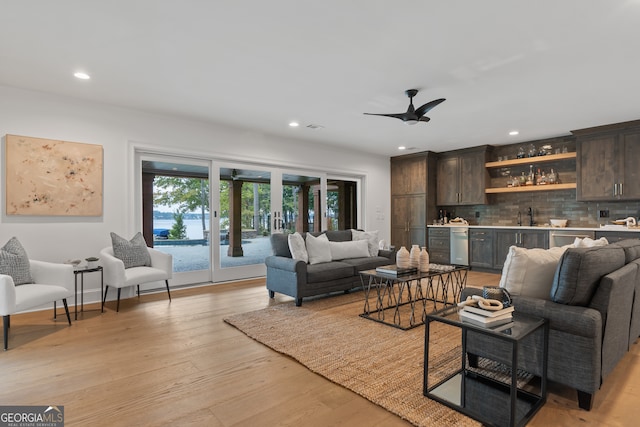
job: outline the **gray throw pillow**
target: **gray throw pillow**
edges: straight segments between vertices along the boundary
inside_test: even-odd
[[[586,248],[570,248],[566,250],[560,260],[556,270],[550,296],[552,300],[557,303],[580,306],[588,306],[599,284],[602,277],[624,266],[625,262],[625,254],[623,249],[615,244],[605,246],[597,246]]]
[[[111,232],[112,245],[114,254],[115,257],[123,261],[125,269],[128,268],[142,266],[151,266],[151,260],[146,243],[141,233],[139,232],[130,240],[126,240],[115,233]]]
[[[16,237],[12,237],[0,250],[0,274],[3,274],[11,276],[15,285],[34,283],[30,273],[30,264],[28,256],[26,252]]]

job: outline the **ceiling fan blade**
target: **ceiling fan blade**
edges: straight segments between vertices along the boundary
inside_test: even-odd
[[[423,116],[419,118],[418,121],[423,122],[429,122],[430,120],[430,118],[426,116]]]
[[[367,113],[363,113],[363,114],[368,115],[372,115],[389,117],[396,118],[403,120],[407,119],[406,118],[406,113],[386,114]]]
[[[429,111],[433,108],[446,100],[446,99],[442,98],[441,99],[437,99],[429,102],[421,106],[417,109],[415,110],[415,114],[420,117],[427,113]]]

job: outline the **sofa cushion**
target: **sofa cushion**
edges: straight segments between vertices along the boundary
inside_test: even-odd
[[[358,241],[344,241],[338,242],[330,241],[329,244],[332,260],[340,260],[352,258],[369,257],[368,241],[364,240]]]
[[[639,258],[640,258],[640,239],[628,239],[616,242],[614,245],[622,247],[625,253],[625,262],[629,263]]]
[[[520,295],[543,299],[550,300],[550,292],[553,284],[555,272],[559,262],[565,250],[573,245],[567,245],[562,247],[555,247],[547,250],[538,248],[532,249],[527,249],[515,246],[510,247],[504,264],[500,281],[499,286],[508,290],[512,296],[516,296]]]
[[[354,276],[356,273],[353,266],[343,262],[337,261],[329,262],[307,265],[307,283],[317,283],[346,278]]]
[[[273,256],[279,256],[289,258],[293,258],[289,248],[288,239],[288,235],[283,233],[273,233],[270,237],[272,252]]]
[[[12,277],[15,286],[19,285],[34,283],[30,271],[30,262],[27,253],[19,241],[16,237],[12,237],[0,250],[0,274],[8,275]]]
[[[620,246],[612,245],[586,248],[570,248],[565,251],[558,265],[554,278],[551,294],[552,301],[563,304],[583,306],[588,306],[601,278],[611,272],[625,265],[625,252]]]
[[[306,238],[306,246],[309,258],[309,264],[313,264],[324,263],[332,261],[328,237],[324,234],[316,237],[309,233],[307,233]]]
[[[327,237],[329,241],[339,242],[350,241],[352,240],[352,235],[351,230],[328,230],[322,234],[326,234]]]
[[[367,256],[368,257],[346,259],[341,262],[354,266],[357,272],[361,271],[374,269],[379,266],[390,265],[390,259],[386,257],[381,256],[377,256],[373,257]]]
[[[305,263],[309,263],[308,253],[306,247],[305,241],[300,233],[296,232],[288,235],[288,246],[293,259],[298,260],[304,261]]]
[[[359,230],[352,229],[351,231],[353,240],[366,240],[368,243],[369,256],[378,256],[379,246],[378,231],[371,231],[367,232]]]

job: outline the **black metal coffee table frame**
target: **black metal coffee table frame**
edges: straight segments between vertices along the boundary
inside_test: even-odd
[[[434,265],[430,271],[404,275],[391,275],[372,270],[361,271],[360,274],[363,288],[365,292],[364,310],[360,316],[372,320],[405,330],[411,329],[421,325],[426,322],[428,312],[437,310],[438,306],[455,304],[462,290],[466,285],[467,273],[470,267],[457,265]],[[410,304],[408,326],[404,326],[402,321],[401,308]],[[371,301],[372,297],[371,290],[375,290],[375,301]],[[373,302],[376,307],[371,307]]]

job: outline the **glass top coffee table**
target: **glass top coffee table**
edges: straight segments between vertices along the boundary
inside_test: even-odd
[[[424,395],[475,419],[488,426],[524,426],[546,401],[547,393],[546,386],[547,380],[546,375],[548,352],[548,323],[545,319],[527,315],[514,311],[511,323],[494,328],[479,326],[463,321],[458,314],[463,308],[453,306],[428,314],[425,326],[425,345],[423,391]],[[433,384],[429,384],[429,368],[430,332],[434,322],[439,322],[460,329],[461,343],[461,352],[460,363],[448,373],[439,372],[440,377]],[[467,338],[470,333],[476,334],[474,339],[487,340],[485,344],[498,345],[498,341],[511,345],[511,358],[510,365],[506,367],[506,374],[502,377],[491,374],[489,369],[478,367],[472,368],[467,361]],[[518,366],[518,352],[522,341],[527,337],[537,332],[542,332],[539,383],[535,380],[525,386],[519,385],[519,376],[525,374]],[[497,362],[489,361],[490,366],[497,366]]]
[[[362,284],[365,293],[364,310],[360,316],[372,320],[402,329],[407,330],[424,324],[428,313],[446,306],[454,306],[466,284],[468,266],[430,264],[430,271],[422,272],[418,271],[412,274],[396,275],[380,272],[374,269],[360,272]]]

